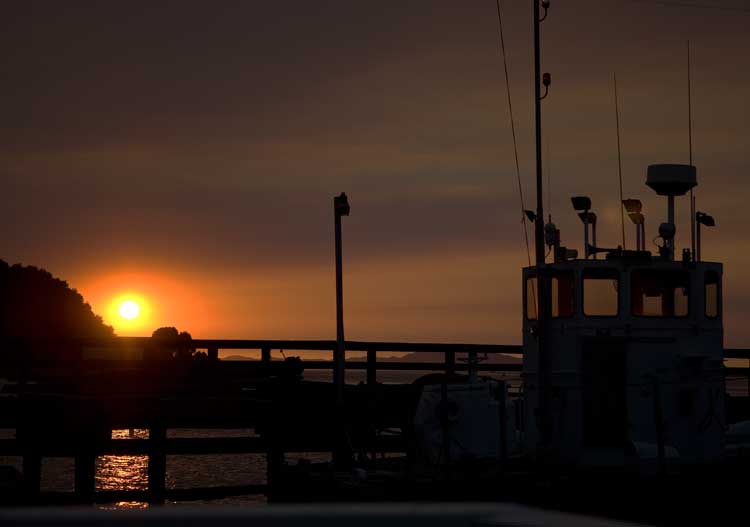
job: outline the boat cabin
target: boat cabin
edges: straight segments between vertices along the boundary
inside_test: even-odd
[[[699,261],[686,251],[683,260],[672,259],[674,238],[667,236],[658,257],[646,251],[602,250],[587,244],[584,251],[588,258],[558,259],[544,267],[549,291],[544,343],[548,364],[547,387],[551,432],[547,445],[561,463],[582,464],[603,455],[610,461],[655,451],[660,444],[684,463],[714,461],[721,453],[724,430],[724,398],[722,299],[722,264]],[[523,424],[520,428],[524,447],[532,451],[539,443],[540,372],[539,367],[538,279],[536,267],[523,269]],[[606,252],[604,259],[593,259],[600,252]]]

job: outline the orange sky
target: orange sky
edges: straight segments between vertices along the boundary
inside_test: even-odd
[[[395,339],[514,343],[520,340],[520,268],[526,263],[493,2],[300,2],[290,5],[195,1],[106,3],[81,0],[67,3],[9,0],[0,27],[5,79],[0,89],[0,205],[4,214],[2,259],[45,267],[77,288],[105,319],[113,299],[125,294],[141,295],[151,311],[141,327],[118,327],[118,334],[147,334],[160,325],[173,325],[198,337],[251,338],[331,338],[335,334],[331,197],[344,190],[349,194],[353,213],[344,221],[346,328],[349,339]],[[569,196],[588,192],[602,221],[598,238],[604,245],[618,242],[616,149],[610,75],[616,70],[619,82],[625,194],[644,199],[649,245],[664,214],[665,204],[643,185],[648,163],[687,162],[685,42],[690,37],[693,48],[694,143],[699,207],[716,215],[719,227],[705,236],[704,257],[725,262],[726,341],[731,346],[750,346],[750,327],[743,323],[750,308],[750,287],[742,274],[750,265],[746,209],[748,161],[750,15],[741,11],[694,9],[633,0],[555,2],[543,27],[544,68],[553,74],[552,92],[544,104],[544,123],[552,187],[551,209],[566,244],[580,246],[580,224],[569,206]],[[530,23],[527,2],[503,1],[526,206],[533,196]],[[687,233],[686,203],[678,202],[679,235]],[[742,1],[720,0],[712,5],[746,8]]]

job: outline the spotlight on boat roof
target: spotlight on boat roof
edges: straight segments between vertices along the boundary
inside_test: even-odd
[[[587,211],[591,209],[591,199],[586,196],[575,196],[570,198],[574,209],[574,210],[579,211]]]
[[[580,212],[578,215],[582,222],[592,225],[596,225],[597,219],[597,217],[595,213],[588,211],[583,211],[585,212]]]
[[[715,220],[712,216],[702,212],[696,212],[696,221],[700,224],[709,227],[715,227]]]
[[[630,214],[637,213],[641,213],[642,209],[642,202],[637,199],[623,199],[622,203],[626,211]]]
[[[643,214],[639,212],[629,212],[628,215],[632,222],[636,225],[640,225],[644,224],[645,220],[645,218]]]

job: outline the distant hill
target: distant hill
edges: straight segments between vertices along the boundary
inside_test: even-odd
[[[33,266],[11,265],[0,259],[0,337],[67,338],[103,338],[115,336],[113,328],[105,324],[100,316],[96,315],[78,292],[64,281],[54,277],[47,271]]]
[[[440,353],[409,353],[403,356],[378,356],[378,362],[435,362],[440,363],[445,361],[444,354]],[[522,358],[504,354],[488,354],[485,361],[483,354],[478,355],[483,359],[481,363],[492,364],[522,364]],[[231,355],[223,358],[222,360],[233,361],[255,361],[259,358],[242,355]],[[348,357],[348,360],[355,361],[364,361],[367,359],[361,355],[354,357]],[[467,353],[456,353],[456,360],[459,361],[466,358]],[[332,360],[328,357],[326,360]]]
[[[388,362],[445,362],[445,357],[443,353],[435,352],[426,352],[424,353],[410,353],[401,357],[388,357],[378,358],[379,361]],[[490,364],[522,364],[522,358],[504,354],[488,354],[486,360],[482,360],[483,363]],[[456,360],[466,359],[467,353],[456,353]],[[478,356],[484,359],[484,355],[480,353]]]

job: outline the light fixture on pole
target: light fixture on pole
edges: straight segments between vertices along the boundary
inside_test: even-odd
[[[596,215],[590,211],[591,207],[591,199],[586,196],[573,196],[571,200],[574,210],[578,212],[578,215],[584,225],[584,258],[587,259],[591,253],[589,241],[589,225],[592,225],[593,234],[592,235],[594,247],[596,244]]]
[[[636,227],[636,250],[645,250],[645,217],[642,213],[642,204],[640,200],[634,199],[623,199],[622,203],[629,217]]]
[[[348,216],[350,212],[350,206],[346,194],[342,192],[339,196],[334,196],[335,237],[336,294],[337,336],[336,344],[336,348],[334,352],[334,368],[333,375],[336,397],[336,403],[339,407],[343,405],[343,394],[345,367],[345,345],[343,311],[343,297],[341,219],[342,216]]]
[[[708,227],[715,227],[715,220],[712,216],[702,212],[698,211],[695,216],[696,230],[696,261],[701,261],[701,225]]]

